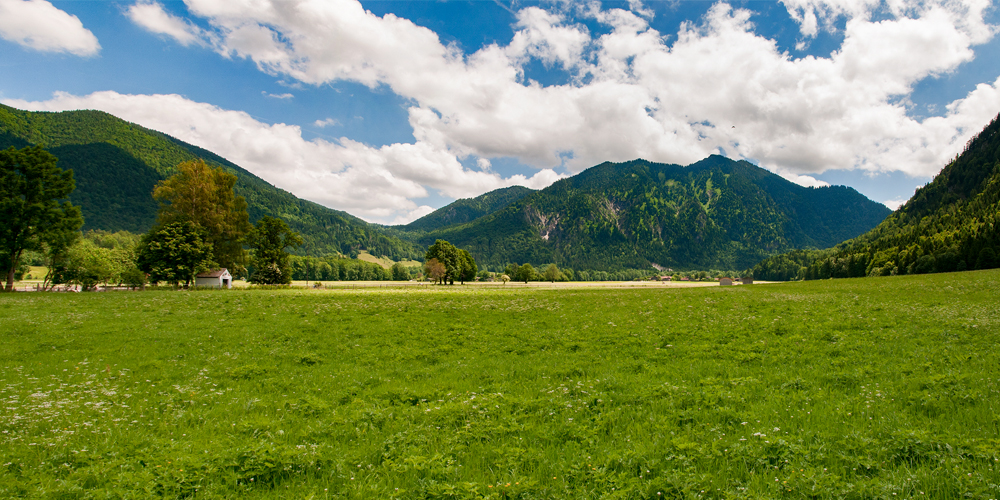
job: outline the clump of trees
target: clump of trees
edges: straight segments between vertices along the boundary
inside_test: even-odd
[[[478,272],[477,263],[465,249],[459,249],[447,241],[439,239],[429,247],[425,255],[425,261],[424,268],[425,274],[437,283],[442,284],[447,283],[453,285],[455,280],[459,280],[463,285],[465,281],[474,281]]]
[[[386,269],[380,265],[375,263],[335,256],[318,257],[312,256],[299,256],[291,255],[290,262],[293,280],[326,281],[375,281],[404,280],[402,274],[397,278],[395,273],[396,265],[391,269]],[[405,280],[410,279],[410,269],[401,264],[397,263],[407,274]]]
[[[565,281],[631,281],[639,279],[647,279],[653,274],[651,270],[627,269],[611,271],[576,270],[569,268],[560,268],[555,262],[540,267],[540,271],[529,263],[522,264],[512,263],[505,266],[501,274],[507,276],[510,280],[523,282],[540,281],[560,282]]]
[[[176,283],[175,278],[184,278],[185,283],[190,283],[196,273],[215,267],[227,268],[233,276],[245,276],[248,253],[243,247],[245,239],[252,229],[247,211],[247,204],[243,196],[236,196],[233,189],[237,180],[236,176],[221,167],[211,167],[201,159],[179,163],[176,175],[158,183],[153,192],[153,196],[160,204],[157,223],[144,240],[144,248],[154,245],[161,249],[188,253],[183,260],[180,255],[166,256],[172,262],[184,261],[184,271],[172,274],[166,281]],[[145,261],[144,270],[153,275],[152,261]],[[203,254],[205,258],[193,263],[186,260]],[[183,243],[175,239],[182,230],[185,234]],[[161,238],[175,238],[168,242]],[[197,245],[197,250],[188,246]]]
[[[124,231],[117,233],[89,231],[80,238],[79,228],[83,224],[78,209],[66,202],[57,202],[72,190],[72,173],[57,170],[54,157],[37,147],[20,151],[7,150],[0,157],[0,161],[6,166],[4,187],[12,192],[3,197],[3,208],[16,220],[26,209],[15,206],[13,189],[22,189],[21,201],[31,201],[39,206],[30,209],[45,212],[42,217],[23,217],[30,231],[7,239],[21,246],[5,253],[15,269],[8,279],[25,267],[18,257],[26,251],[49,270],[42,287],[73,283],[86,290],[108,283],[138,287],[148,282],[191,285],[198,273],[224,266],[235,276],[250,274],[250,282],[269,284],[288,284],[293,279],[288,249],[302,244],[302,238],[279,219],[266,216],[250,226],[246,201],[232,192],[237,177],[219,167],[210,167],[202,160],[180,163],[177,174],[157,184],[152,196],[161,203],[156,225],[141,237]],[[42,187],[39,193],[29,193],[23,183]],[[13,226],[5,226],[3,230],[10,232]]]
[[[260,284],[289,284],[293,278],[288,249],[303,245],[303,237],[290,229],[284,221],[268,216],[261,217],[254,226],[250,225],[246,199],[233,193],[237,177],[221,167],[211,167],[202,160],[181,162],[175,175],[157,184],[152,195],[161,205],[156,225],[142,239],[137,260],[140,268],[148,273],[151,281],[191,284],[198,273],[215,268],[226,268],[235,277],[249,275],[249,282]]]

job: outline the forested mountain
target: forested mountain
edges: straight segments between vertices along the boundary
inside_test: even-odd
[[[804,188],[749,163],[713,156],[689,166],[661,164],[638,160],[622,163],[605,163],[527,195],[496,212],[470,222],[437,229],[419,238],[419,243],[428,244],[441,237],[470,252],[480,264],[495,267],[513,262],[548,263],[579,269],[647,268],[652,264],[680,268],[742,269],[768,256],[796,247],[828,247],[873,228],[891,211],[847,187]]]
[[[467,223],[501,209],[535,191],[521,186],[513,186],[495,190],[474,198],[460,199],[425,216],[409,224],[395,227],[401,230],[410,231],[431,231],[455,224]]]
[[[236,194],[246,198],[251,222],[265,215],[281,218],[302,235],[305,243],[296,253],[316,255],[340,253],[352,255],[362,248],[377,256],[387,256],[396,260],[422,257],[423,251],[411,242],[389,235],[383,227],[365,222],[349,214],[306,201],[275,187],[222,157],[159,132],[147,129],[99,111],[29,112],[0,105],[0,148],[41,144],[57,157],[61,168],[73,169],[77,187],[69,199],[80,206],[85,219],[84,229],[146,231],[155,222],[157,206],[151,195],[155,183],[173,174],[177,164],[200,157],[210,164],[222,166],[237,176]]]
[[[997,253],[1000,249],[1000,115],[976,137],[970,140],[962,154],[945,167],[930,183],[919,189],[909,201],[870,232],[823,252],[780,255],[763,261],[751,270],[758,279],[812,279],[944,272],[998,267]]]

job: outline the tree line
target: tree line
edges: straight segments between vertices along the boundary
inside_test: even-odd
[[[181,162],[175,175],[156,184],[152,197],[160,203],[156,225],[136,241],[125,233],[95,233],[94,237],[84,238],[79,231],[84,222],[79,208],[66,200],[76,187],[72,171],[57,167],[57,158],[40,146],[30,146],[19,150],[12,147],[0,152],[0,216],[5,222],[0,228],[0,263],[6,272],[5,291],[11,291],[16,277],[23,273],[28,255],[42,261],[49,270],[43,284],[44,288],[66,283],[78,284],[87,290],[99,283],[115,282],[132,286],[161,283],[191,285],[198,273],[217,268],[227,268],[233,276],[246,276],[252,283],[269,284],[290,283],[292,278],[288,249],[302,244],[302,238],[282,220],[267,216],[260,217],[254,226],[250,224],[246,201],[232,191],[237,178],[220,167],[211,167],[201,160]]]

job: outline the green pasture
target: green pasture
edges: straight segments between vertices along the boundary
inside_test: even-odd
[[[418,289],[161,291],[82,293],[17,293],[0,295],[0,498],[462,498],[537,499],[784,498],[911,499],[1000,498],[1000,271],[962,273],[728,287],[640,289],[423,287]]]

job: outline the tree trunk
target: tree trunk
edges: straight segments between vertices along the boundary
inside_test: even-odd
[[[5,292],[11,292],[13,289],[14,277],[16,270],[18,266],[21,255],[21,251],[17,251],[11,253],[10,260],[10,267],[7,272],[7,280],[4,289]]]

